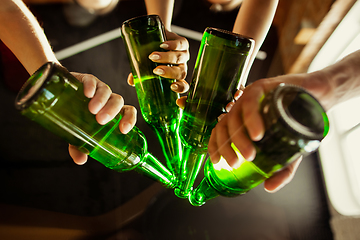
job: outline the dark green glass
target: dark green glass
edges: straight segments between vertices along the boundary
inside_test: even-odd
[[[228,197],[234,196],[245,193],[258,185],[273,175],[273,173],[288,165],[294,160],[301,156],[305,156],[317,149],[321,141],[327,134],[329,130],[329,123],[328,118],[324,110],[318,101],[302,88],[295,86],[282,84],[273,91],[265,96],[260,105],[260,110],[264,120],[266,130],[262,140],[253,143],[257,151],[255,159],[250,162],[245,160],[235,146],[231,144],[237,154],[241,162],[240,166],[232,169],[222,157],[218,164],[212,164],[209,160],[206,162],[204,171],[205,176],[201,183],[191,194],[189,198],[190,202],[196,206],[202,205],[208,200],[220,195]]]
[[[128,56],[140,107],[143,118],[156,134],[158,138],[163,151],[168,168],[173,172],[175,176],[178,176],[180,158],[181,156],[181,144],[178,132],[179,120],[181,116],[181,109],[175,104],[180,95],[171,90],[170,86],[175,80],[162,77],[153,73],[153,71],[159,64],[154,62],[149,59],[149,55],[155,51],[164,51],[160,46],[166,39],[164,27],[158,15],[148,15],[134,18],[128,20],[123,23],[121,29]]]
[[[183,147],[183,152],[180,169],[181,169],[178,187],[175,188],[175,193],[178,197],[185,198],[189,195],[195,180],[203,163],[207,153],[207,146],[212,129],[216,125],[218,116],[225,112],[226,105],[233,100],[235,93],[243,82],[242,74],[248,62],[250,53],[252,52],[254,41],[243,36],[219,29],[211,28],[207,28],[204,33],[196,62],[184,111],[180,123],[179,131]]]
[[[107,167],[119,172],[134,170],[157,181],[170,188],[174,187],[174,176],[152,155],[147,150],[147,143],[145,137],[138,128],[134,127],[128,134],[122,134],[119,129],[120,114],[107,124],[103,125],[98,124],[95,117],[88,109],[89,98],[85,97],[83,90],[83,85],[64,68],[54,63],[47,63],[34,73],[24,85],[18,95],[15,102],[16,107],[22,114],[46,128],[81,150]]]

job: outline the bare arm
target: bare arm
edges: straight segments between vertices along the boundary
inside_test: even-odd
[[[171,31],[171,26],[174,4],[174,0],[145,0],[148,15],[154,14],[160,16],[161,19],[165,27],[165,29],[167,40],[160,45],[160,47],[168,51],[165,52],[159,52],[155,51],[148,56],[154,62],[168,64],[172,64],[172,66],[161,65],[157,67],[152,71],[156,74],[166,78],[175,79],[176,81],[171,85],[171,89],[176,92],[181,93],[186,92],[189,88],[188,83],[184,80],[187,74],[187,62],[189,59],[189,44],[186,38],[182,37]],[[133,86],[133,77],[131,73],[128,79],[128,83]]]
[[[30,74],[34,73],[40,66],[49,61],[57,61],[55,56],[42,29],[34,16],[21,0],[3,0],[0,5],[0,38],[15,55]]]
[[[312,93],[322,104],[327,111],[337,104],[358,96],[360,96],[360,50],[359,50],[347,56],[340,61],[322,70],[312,73],[308,74],[304,81],[302,85]]]
[[[159,15],[164,24],[165,28],[170,31],[171,31],[171,24],[173,12],[174,4],[174,0],[145,0],[146,8],[147,8],[147,12],[149,15],[154,14]]]
[[[258,108],[259,102],[263,95],[275,88],[281,83],[285,83],[292,84],[304,87],[317,98],[326,110],[330,110],[335,105],[355,97],[360,97],[360,50],[349,55],[342,60],[322,70],[310,73],[286,75],[273,78],[261,79],[246,87],[243,94],[240,98],[234,105],[229,113],[225,115],[213,130],[209,141],[208,150],[212,161],[216,164],[222,155],[232,167],[239,163],[237,156],[229,144],[234,143],[244,157],[249,160],[254,159],[256,152],[251,141],[257,141],[263,138],[265,130],[262,118]],[[298,160],[269,179],[265,183],[265,188],[269,191],[275,191],[281,188],[292,179],[301,160]]]
[[[30,74],[32,74],[41,66],[47,62],[51,61],[58,62],[42,29],[34,16],[21,0],[1,0],[0,9],[0,38],[15,55]],[[84,84],[84,93],[86,97],[91,98],[89,105],[89,111],[95,115],[99,124],[104,124],[111,120],[120,110],[124,114],[119,125],[121,132],[125,134],[135,125],[136,119],[136,108],[129,106],[124,106],[124,101],[120,95],[112,93],[111,89],[104,83],[92,75],[86,74],[72,73],[76,78]],[[87,160],[87,156],[73,147],[69,147],[69,151],[74,161],[79,164],[83,164]]]
[[[250,68],[268,32],[273,20],[279,0],[244,0],[241,6],[238,14],[234,24],[233,31],[242,35],[253,38],[255,41],[255,47],[252,55],[249,61],[249,64],[247,70],[247,75],[250,70]],[[245,83],[242,84],[245,85]]]

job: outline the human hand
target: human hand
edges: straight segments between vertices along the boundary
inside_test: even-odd
[[[218,124],[216,125],[211,134],[208,146],[208,151],[212,162],[217,163],[222,155],[230,166],[235,168],[239,166],[240,162],[235,152],[231,146],[231,142],[236,146],[246,160],[250,161],[255,159],[256,151],[253,145],[253,141],[258,141],[262,139],[265,129],[261,114],[258,110],[260,100],[262,96],[278,86],[280,83],[285,82],[297,85],[301,85],[303,80],[302,76],[298,75],[289,77],[281,77],[270,79],[265,79],[259,80],[246,87],[241,97],[236,102],[228,113],[222,117]],[[274,192],[280,189],[291,181],[302,159],[298,159],[265,181],[265,189],[270,192]]]
[[[136,122],[136,114],[137,112],[135,107],[127,105],[124,105],[124,99],[119,95],[112,92],[109,86],[104,83],[98,79],[94,76],[89,74],[84,74],[72,72],[72,73],[79,81],[83,83],[84,89],[84,95],[91,99],[88,106],[89,110],[92,114],[96,115],[96,119],[99,124],[103,125],[107,123],[116,116],[119,112],[122,114],[122,118],[119,124],[120,131],[124,134],[128,133],[134,126]],[[74,145],[69,145],[69,152],[75,163],[79,165],[85,164],[87,160],[87,155],[79,150]]]
[[[178,93],[183,93],[187,92],[189,88],[189,84],[185,80],[187,73],[187,62],[189,59],[189,44],[186,38],[180,36],[170,31],[166,31],[166,35],[168,40],[162,43],[160,47],[168,51],[165,52],[153,52],[149,55],[149,59],[157,63],[168,64],[172,66],[163,65],[157,66],[153,71],[154,74],[167,78],[176,80],[170,86],[172,90]],[[131,72],[128,77],[128,84],[134,87],[134,81]]]

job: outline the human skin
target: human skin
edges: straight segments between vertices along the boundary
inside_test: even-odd
[[[163,63],[164,65],[157,66],[153,71],[154,74],[171,79],[175,79],[174,83],[171,84],[170,89],[181,94],[189,90],[189,84],[185,80],[187,73],[187,63],[189,59],[189,44],[186,38],[182,37],[171,31],[171,23],[174,4],[174,0],[145,0],[146,7],[148,15],[158,15],[164,24],[167,41],[163,42],[160,47],[166,50],[165,52],[153,52],[149,55],[149,59],[157,63]],[[134,86],[134,82],[132,74],[130,73],[127,80],[130,85]]]
[[[0,38],[7,47],[11,50],[28,72],[31,75],[41,66],[47,62],[55,62],[60,64],[55,55],[51,47],[43,30],[34,16],[27,7],[21,0],[2,0],[0,7]],[[88,74],[72,73],[78,80],[84,84],[84,93],[86,97],[91,98],[89,105],[89,111],[95,115],[99,124],[104,124],[108,122],[120,112],[124,114],[120,122],[119,126],[122,133],[127,133],[135,125],[136,119],[136,109],[131,106],[124,105],[124,100],[120,95],[113,93],[107,85],[92,75]],[[79,151],[74,146],[69,146],[69,152],[75,163],[80,164],[86,163],[87,155]]]
[[[349,55],[340,61],[322,70],[311,73],[287,75],[277,77],[258,80],[245,88],[242,95],[229,112],[221,120],[213,130],[209,141],[208,150],[212,162],[216,164],[222,155],[230,166],[237,166],[239,161],[235,153],[229,144],[234,143],[246,160],[250,161],[255,158],[256,152],[252,142],[260,140],[264,134],[264,124],[260,113],[258,110],[261,97],[282,83],[286,83],[300,86],[308,90],[323,106],[327,111],[337,104],[345,101],[360,95],[360,71],[359,67],[360,61],[360,50]],[[298,159],[283,170],[278,172],[272,177],[265,181],[265,189],[270,192],[275,192],[291,181],[302,159]]]

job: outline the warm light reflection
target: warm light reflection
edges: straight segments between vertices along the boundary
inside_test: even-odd
[[[222,156],[221,157],[218,163],[214,164],[213,165],[215,170],[219,170],[218,171],[223,169],[228,171],[232,171],[237,168],[242,164],[242,162],[246,161],[244,157],[242,156],[240,152],[237,148],[232,142],[231,145],[231,146],[235,152],[238,158],[238,163],[236,168],[232,168]]]

